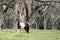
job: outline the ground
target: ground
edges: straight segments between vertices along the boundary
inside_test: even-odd
[[[60,30],[40,30],[34,29],[30,29],[30,33],[29,34],[24,31],[26,30],[23,30],[18,33],[17,32],[18,30],[4,29],[6,30],[0,30],[0,40],[60,40]]]

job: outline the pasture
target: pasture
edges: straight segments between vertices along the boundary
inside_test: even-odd
[[[4,29],[6,30],[0,30],[0,40],[60,40],[60,30],[42,30],[34,29],[30,29],[30,33],[29,34],[24,31],[26,30],[23,30],[18,33],[17,32],[18,30]]]

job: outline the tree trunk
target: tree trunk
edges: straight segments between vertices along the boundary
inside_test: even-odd
[[[36,22],[36,29],[38,29],[37,24]]]
[[[52,30],[56,29],[55,28],[54,25],[54,21],[52,17]]]
[[[44,30],[46,30],[47,26],[47,20],[45,16],[45,13],[44,16]]]

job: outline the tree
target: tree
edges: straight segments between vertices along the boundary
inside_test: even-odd
[[[3,15],[4,15],[4,17],[6,17],[7,16],[7,18],[4,18],[4,20],[6,19],[7,20],[8,19],[7,25],[8,23],[10,23],[9,19],[10,20],[10,17],[12,17],[13,16],[13,18],[12,18],[12,23],[14,28],[17,28],[17,23],[19,20],[20,22],[23,21],[24,23],[27,23],[32,26],[32,24],[36,23],[38,25],[35,27],[39,29],[41,24],[44,26],[44,28],[46,31],[47,25],[49,22],[48,22],[48,19],[51,19],[51,22],[52,24],[51,25],[52,25],[52,29],[55,29],[58,28],[56,26],[57,25],[57,22],[56,22],[58,20],[56,19],[55,15],[56,16],[56,14],[55,13],[56,11],[59,11],[59,8],[55,4],[57,3],[58,5],[60,2],[59,1],[53,1],[51,0],[51,1],[48,1],[48,0],[47,1],[42,1],[42,0],[29,0],[27,1],[27,0],[8,0],[7,3],[5,4],[2,2],[2,5],[4,4],[4,5],[7,5],[7,9],[4,11]],[[12,12],[10,14],[7,14],[7,12],[9,13],[7,10],[8,10],[9,8],[12,9],[12,11],[14,12],[13,15],[11,15]],[[50,8],[52,9],[50,10]],[[42,19],[42,22],[41,22]],[[3,21],[6,22],[6,21]],[[55,10],[53,11],[53,10]],[[4,13],[6,13],[4,14]],[[53,16],[55,16],[53,17]],[[4,24],[5,25],[5,23]],[[52,10],[52,11],[51,11]],[[41,23],[40,23],[41,22]],[[48,23],[47,22],[48,22]],[[50,24],[49,24],[50,25]],[[56,24],[56,25],[55,25]],[[55,26],[54,25],[55,25]]]

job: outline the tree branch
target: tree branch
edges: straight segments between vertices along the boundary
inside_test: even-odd
[[[39,7],[37,6],[31,14],[30,17],[34,16],[32,15],[42,6]],[[41,14],[41,12],[45,7],[41,9],[40,12]]]
[[[26,10],[26,21],[29,21],[28,17],[29,18],[28,14],[29,15],[28,11],[28,7],[26,3],[26,1],[24,1],[25,6]]]
[[[43,3],[47,3],[51,2],[60,3],[60,1],[47,1],[35,0],[36,1]]]
[[[48,5],[46,6],[50,6],[56,9],[59,9],[54,6],[49,4],[42,4],[39,6],[37,6],[31,14],[29,18],[30,19],[33,15],[40,7]],[[40,11],[42,12],[42,11],[44,8]]]

